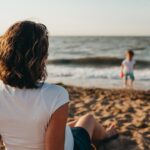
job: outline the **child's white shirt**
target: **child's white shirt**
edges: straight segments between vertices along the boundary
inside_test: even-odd
[[[125,73],[129,73],[133,72],[135,63],[137,62],[133,59],[131,61],[127,59],[125,59],[122,63],[123,67],[124,65],[123,72]]]

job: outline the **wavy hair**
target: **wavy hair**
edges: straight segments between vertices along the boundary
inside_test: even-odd
[[[22,21],[14,24],[6,31],[4,35],[0,37],[0,78],[4,83],[14,87],[21,88],[38,88],[40,84],[42,86],[47,76],[46,67],[46,62],[48,55],[48,48],[49,44],[48,39],[48,32],[46,26],[42,24],[37,23],[30,21]]]

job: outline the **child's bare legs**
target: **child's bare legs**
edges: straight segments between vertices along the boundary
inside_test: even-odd
[[[91,139],[91,140],[95,141],[97,140],[101,140],[107,137],[108,136],[114,135],[116,134],[116,130],[112,128],[110,128],[108,132],[106,131],[102,125],[97,122],[93,116],[94,115],[88,114],[83,116],[77,120],[73,122],[69,123],[69,126],[70,124],[72,128],[74,123],[74,127],[82,127],[82,128],[86,129],[87,133],[88,132]]]
[[[130,80],[130,88],[133,88],[133,84],[134,80]]]
[[[128,80],[125,79],[124,83],[125,81],[125,88],[129,87],[128,86]]]
[[[130,73],[130,88],[133,88],[133,83],[135,79],[135,78],[133,73]]]
[[[128,88],[128,76],[129,75],[125,74],[124,81],[125,88]]]

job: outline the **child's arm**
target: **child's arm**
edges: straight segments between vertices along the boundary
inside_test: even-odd
[[[124,65],[122,63],[121,66],[120,78],[123,78],[124,77],[123,68],[124,70]]]
[[[125,65],[121,64],[121,74],[123,72],[124,66]]]
[[[133,69],[136,69],[136,65],[134,63]]]
[[[134,64],[133,68],[136,69],[136,61],[134,59]]]

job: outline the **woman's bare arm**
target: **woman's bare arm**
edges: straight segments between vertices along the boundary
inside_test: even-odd
[[[66,104],[64,105],[54,112],[54,114],[53,114],[47,129],[45,136],[45,150],[64,150],[65,136],[65,130],[67,121],[68,113],[68,104]]]

